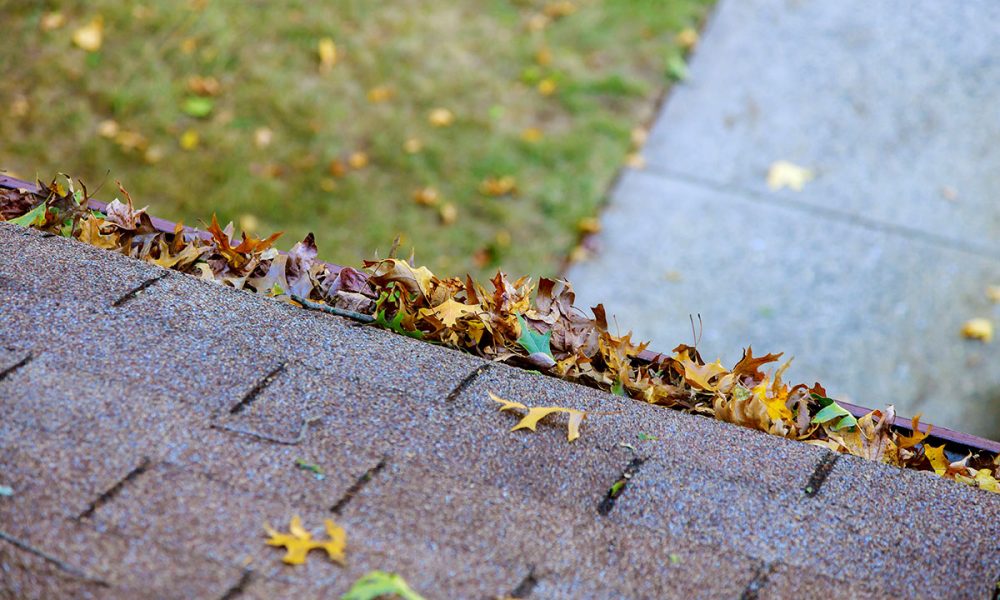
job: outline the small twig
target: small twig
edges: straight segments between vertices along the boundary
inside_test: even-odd
[[[91,577],[79,569],[31,545],[0,530],[0,539],[8,542],[16,547],[39,557],[51,563],[60,569],[78,578],[95,584],[104,587],[109,587],[109,583],[103,580]]]
[[[353,311],[347,310],[324,304],[313,302],[294,294],[289,297],[294,301],[300,304],[305,308],[319,311],[350,319],[364,323],[371,323],[375,321],[375,317]]]
[[[276,437],[248,430],[227,426],[229,425],[214,423],[210,424],[211,428],[248,436],[283,445],[298,445],[304,441],[308,425],[312,424],[320,419],[319,415],[305,419],[302,424],[298,435],[294,438],[290,440]]]

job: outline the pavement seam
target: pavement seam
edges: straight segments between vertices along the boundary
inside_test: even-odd
[[[254,578],[254,574],[253,569],[245,568],[236,583],[229,587],[219,599],[220,600],[231,600],[238,597],[243,594],[247,586],[251,583]]]
[[[597,507],[597,511],[599,515],[604,516],[608,515],[614,507],[619,497],[623,494],[627,487],[629,482],[638,472],[642,465],[650,458],[646,458],[635,457],[628,463],[615,483],[609,488]]]
[[[112,302],[112,307],[119,307],[133,299],[139,294],[148,288],[155,284],[169,275],[169,271],[165,271],[165,272],[144,281]]]
[[[941,247],[992,260],[1000,260],[1000,252],[951,238],[896,224],[867,218],[838,210],[774,197],[760,192],[656,167],[648,167],[641,172],[655,178],[698,186],[712,191],[738,197],[748,201],[791,210],[873,231],[895,235],[911,241],[918,241],[936,247]]]
[[[807,497],[812,497],[816,496],[832,471],[835,465],[840,458],[840,454],[828,451],[817,463],[803,491]]]
[[[77,522],[92,516],[100,507],[118,495],[125,486],[146,472],[152,464],[151,460],[147,457],[143,457],[139,464],[131,470],[104,492],[97,497],[87,508],[76,517]]]
[[[480,376],[487,371],[494,367],[493,363],[486,363],[476,368],[460,381],[449,393],[446,397],[446,402],[452,402]]]
[[[29,352],[26,356],[16,363],[8,367],[0,372],[0,381],[2,381],[26,365],[34,359],[34,355]]]
[[[755,571],[753,577],[744,590],[741,596],[741,600],[757,600],[761,590],[767,583],[770,576],[775,570],[776,564],[765,561],[762,561]]]
[[[368,469],[365,473],[358,477],[330,509],[331,512],[337,515],[341,514],[343,510],[354,497],[359,492],[380,472],[384,469],[387,464],[387,457],[382,457],[376,465]]]
[[[101,579],[92,577],[76,567],[72,566],[36,547],[5,532],[0,529],[0,539],[9,543],[21,550],[30,553],[52,564],[61,570],[77,578],[94,584],[103,587],[110,587],[109,583]]]
[[[256,399],[286,368],[287,361],[283,361],[255,384],[253,388],[248,392],[235,404],[229,410],[229,414],[236,414],[240,413]]]
[[[525,576],[515,588],[511,592],[509,597],[515,599],[521,599],[529,597],[532,592],[538,583],[538,579],[535,575],[535,565],[529,565],[528,573]]]

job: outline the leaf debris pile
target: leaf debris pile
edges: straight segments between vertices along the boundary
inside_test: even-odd
[[[467,277],[439,278],[428,269],[394,257],[364,262],[362,269],[338,268],[317,260],[318,250],[311,233],[284,255],[272,246],[279,234],[261,239],[245,233],[237,241],[231,224],[223,229],[213,218],[205,233],[176,226],[173,232],[157,231],[145,209],[136,209],[129,194],[118,184],[126,202],[114,199],[103,213],[87,209],[87,188],[55,182],[43,187],[45,201],[25,190],[0,190],[0,219],[64,236],[204,279],[291,302],[292,294],[315,303],[374,317],[374,324],[402,334],[455,348],[492,360],[515,364],[656,405],[679,409],[892,465],[923,470],[990,491],[1000,491],[1000,458],[982,452],[958,458],[924,442],[930,431],[920,432],[918,417],[910,436],[893,427],[894,409],[875,410],[857,419],[831,399],[821,385],[789,384],[783,378],[791,360],[766,373],[762,367],[780,362],[781,354],[754,355],[750,347],[732,369],[703,359],[696,347],[680,344],[669,354],[646,360],[639,357],[648,344],[633,341],[630,334],[612,334],[602,304],[592,308],[589,316],[574,306],[575,295],[569,282],[542,278],[535,286],[527,276],[512,281],[500,271],[485,286]],[[569,414],[568,439],[578,436],[584,412],[552,407],[531,408],[494,397],[504,409],[529,411],[515,428],[533,428],[541,418],[555,411]]]

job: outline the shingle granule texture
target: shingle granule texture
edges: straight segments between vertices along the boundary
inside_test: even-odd
[[[337,597],[373,568],[397,572],[427,598],[500,598],[518,592],[533,598],[769,598],[888,597],[990,598],[1000,575],[1000,497],[928,475],[841,456],[833,463],[827,451],[699,417],[650,406],[552,378],[482,361],[475,357],[174,273],[77,243],[0,223],[0,374],[0,477],[14,495],[0,498],[0,598],[216,598]],[[284,529],[294,514],[316,533],[331,516],[348,532],[347,565],[336,566],[317,553],[299,568],[281,564],[282,550],[264,545],[264,522]],[[569,444],[561,421],[543,422],[536,433],[510,430],[517,416],[498,412],[487,391],[534,406],[557,405],[607,413],[586,419],[579,440]],[[612,503],[606,499],[611,486],[634,467],[625,489]],[[323,479],[295,466],[298,460],[320,466]]]

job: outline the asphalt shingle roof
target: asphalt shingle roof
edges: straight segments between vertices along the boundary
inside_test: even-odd
[[[795,597],[990,597],[1000,576],[1000,497],[923,473],[873,463],[704,418],[657,408],[199,280],[71,241],[0,223],[0,484],[13,487],[14,495],[0,498],[0,597],[141,597],[213,598],[336,597],[369,569],[396,571],[427,598],[488,598],[514,594],[532,598]],[[317,553],[299,568],[281,564],[282,550],[264,546],[264,521],[283,530],[295,513],[314,532],[331,516],[348,534],[347,566],[336,566]],[[515,417],[497,411],[487,391],[534,406],[554,404],[610,413],[585,420],[580,440],[567,444],[565,428],[541,425],[537,432],[509,432]],[[644,460],[615,504],[604,503],[609,488],[637,457]],[[327,475],[322,481],[295,466],[297,458],[319,465]]]

